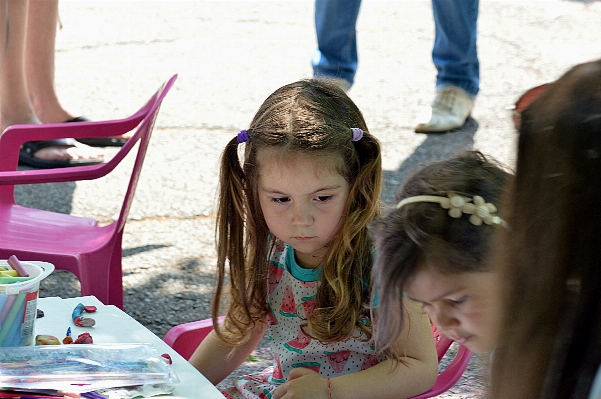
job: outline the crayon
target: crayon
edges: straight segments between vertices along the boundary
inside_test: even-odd
[[[5,304],[0,313],[0,326],[2,326],[10,310],[15,299],[15,295],[8,295]]]
[[[8,263],[13,269],[17,271],[20,276],[24,277],[28,277],[29,275],[19,260],[15,255],[13,255],[8,259]]]
[[[28,277],[30,276],[24,277],[13,277],[7,276],[9,277],[0,276],[0,284],[10,284],[27,281],[33,279],[33,277]]]
[[[1,329],[0,330],[0,346],[4,346],[5,341],[10,330],[14,323],[21,323],[21,319],[18,316],[22,308],[26,298],[26,294],[12,295],[16,297]]]
[[[4,305],[6,302],[9,296],[8,295],[0,294],[0,313],[4,307]]]
[[[17,313],[17,316],[12,324],[5,340],[3,344],[5,346],[21,346],[21,329],[22,325],[21,321],[24,310],[25,303],[24,301]]]

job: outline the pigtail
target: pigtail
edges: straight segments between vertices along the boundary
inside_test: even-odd
[[[235,137],[227,145],[222,155],[220,175],[220,185],[216,229],[217,259],[217,281],[212,308],[213,325],[220,339],[231,346],[242,345],[248,337],[248,333],[266,313],[267,281],[267,253],[268,229],[264,222],[256,194],[252,188],[257,184],[255,174],[243,169],[238,154],[239,141]],[[229,273],[227,313],[226,323],[217,329],[217,317],[221,314],[221,299],[225,293],[226,277]],[[254,162],[245,162],[245,167],[253,167]],[[251,143],[249,142],[246,149],[247,154],[251,152]]]
[[[217,327],[217,318],[221,313],[221,298],[224,292],[225,279],[227,274],[226,267],[229,263],[229,293],[231,297],[229,308],[245,297],[246,275],[245,261],[246,255],[244,242],[245,228],[245,177],[238,156],[238,143],[235,137],[227,145],[222,155],[220,174],[220,186],[216,227],[217,259],[217,281],[212,308],[213,325],[220,338],[225,342],[235,344],[236,340],[232,340],[232,336],[245,335],[251,316],[247,307],[243,306],[239,316],[229,319],[223,331]]]
[[[349,195],[349,200],[343,218],[343,225],[338,236],[333,242],[324,263],[323,274],[323,281],[317,293],[317,310],[308,321],[308,325],[314,337],[323,341],[332,341],[351,336],[358,339],[368,341],[372,335],[372,327],[369,314],[370,302],[369,288],[373,261],[373,248],[366,226],[380,214],[380,203],[379,199],[382,183],[380,147],[376,139],[366,132],[362,139],[353,143],[355,156],[350,169],[350,175],[355,177]]]

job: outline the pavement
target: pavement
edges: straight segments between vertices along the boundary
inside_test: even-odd
[[[162,337],[172,325],[208,317],[215,261],[214,222],[219,155],[226,142],[247,125],[264,99],[280,86],[312,75],[310,60],[315,44],[312,1],[63,1],[59,4],[62,29],[58,32],[56,55],[56,84],[60,99],[70,112],[80,112],[96,120],[120,118],[133,114],[169,76],[179,75],[160,112],[124,234],[124,269],[125,310]],[[540,1],[480,1],[478,49],[481,63],[481,87],[472,116],[463,128],[447,134],[426,135],[413,133],[413,119],[433,97],[435,72],[430,56],[434,29],[430,3],[424,0],[386,1],[365,1],[362,5],[357,26],[360,62],[355,84],[349,94],[363,112],[369,128],[382,142],[385,180],[383,201],[390,204],[407,174],[420,164],[439,160],[467,148],[476,148],[512,168],[515,161],[515,133],[508,108],[527,88],[556,79],[573,64],[601,57],[599,29],[601,2],[548,0]],[[127,167],[119,167],[111,176],[97,181],[18,187],[17,200],[24,205],[95,218],[104,224],[115,220],[128,179]],[[59,270],[42,283],[41,296],[77,296],[77,281]],[[107,156],[117,150],[106,149]]]

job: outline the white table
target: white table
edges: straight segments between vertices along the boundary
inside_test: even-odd
[[[174,362],[172,366],[180,381],[170,398],[187,399],[223,399],[222,394],[199,372],[162,340],[134,319],[115,306],[102,304],[94,295],[74,298],[64,299],[56,297],[38,298],[38,309],[43,310],[45,316],[36,320],[34,336],[40,334],[47,334],[55,336],[60,340],[64,338],[68,327],[71,327],[72,335],[74,339],[83,332],[89,332],[92,336],[95,343],[144,343],[152,345],[159,354],[168,353]],[[71,315],[78,303],[96,306],[98,310],[94,313],[83,313],[83,316],[93,318],[96,322],[95,327],[78,327],[74,325]]]

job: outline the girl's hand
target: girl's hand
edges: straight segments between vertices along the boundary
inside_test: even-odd
[[[291,370],[287,382],[281,385],[274,393],[274,399],[329,399],[329,393],[327,383],[327,378],[323,378],[319,374],[312,370],[307,368],[298,368]]]

